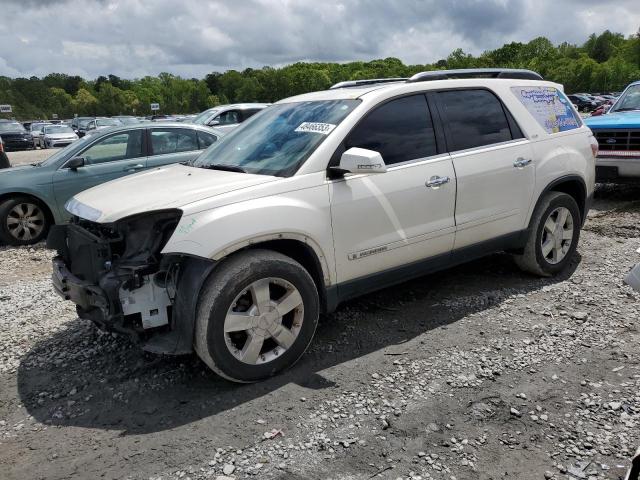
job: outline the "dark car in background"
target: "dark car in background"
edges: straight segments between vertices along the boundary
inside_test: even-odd
[[[16,121],[10,121],[8,122],[0,122],[0,135],[3,139],[4,145],[4,150],[8,151],[15,150],[22,150],[33,149],[34,146],[31,134],[26,130],[22,124]]]
[[[72,121],[71,126],[75,133],[81,138],[85,135],[88,124],[96,117],[75,117]]]
[[[4,150],[4,146],[2,138],[0,136],[0,169],[9,168],[11,165],[7,156]]]
[[[585,111],[589,112],[594,110],[598,107],[598,103],[590,98],[586,96],[579,94],[574,94],[570,95],[567,95],[568,99],[581,111]]]

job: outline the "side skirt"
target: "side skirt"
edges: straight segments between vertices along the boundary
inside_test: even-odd
[[[334,311],[339,304],[347,300],[378,290],[402,283],[408,280],[429,274],[480,258],[487,255],[501,251],[522,249],[526,242],[528,230],[519,231],[455,250],[451,252],[390,269],[331,286],[327,290],[327,313]]]

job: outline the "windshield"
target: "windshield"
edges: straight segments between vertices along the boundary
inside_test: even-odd
[[[194,166],[206,168],[217,165],[239,168],[248,173],[282,176],[291,176],[340,122],[359,104],[359,100],[334,100],[330,101],[312,101],[274,105],[263,110],[207,150],[194,162]]]
[[[86,128],[89,123],[93,120],[92,118],[88,118],[86,119],[82,119],[78,121],[78,124],[79,128]]]
[[[55,153],[42,162],[36,165],[45,166],[51,165],[57,163],[60,158],[64,157],[71,158],[81,150],[89,143],[93,141],[95,137],[85,136],[80,139],[73,142],[67,146],[59,150]],[[73,151],[75,153],[69,153]]]
[[[625,111],[640,110],[640,85],[633,85],[626,89],[626,90],[610,111],[610,112],[619,111]]]
[[[97,119],[96,122],[96,126],[101,127],[113,126],[117,126],[122,125],[120,121],[116,119]]]
[[[51,126],[45,126],[43,130],[45,134],[70,133],[74,133],[72,129],[68,126],[62,125],[53,125]]]
[[[26,131],[23,126],[19,123],[15,122],[0,122],[0,132],[26,132]]]
[[[192,123],[197,124],[205,124],[209,117],[219,112],[219,109],[209,109],[197,115],[192,121]]]

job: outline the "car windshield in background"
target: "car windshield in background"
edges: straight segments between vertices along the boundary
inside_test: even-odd
[[[195,161],[193,165],[197,167],[212,168],[218,166],[222,168],[235,169],[249,173],[279,176],[291,176],[321,143],[332,130],[359,104],[360,100],[334,100],[332,101],[314,101],[279,104],[264,109],[227,136],[220,142],[216,143]]]
[[[122,125],[122,124],[119,120],[115,119],[97,119],[96,122],[96,126],[100,127],[117,126]]]
[[[78,124],[79,128],[86,128],[87,126],[92,120],[91,118],[87,119],[83,119],[78,121]]]
[[[15,122],[0,122],[0,132],[26,132],[26,131],[23,126],[19,123]]]
[[[72,129],[70,127],[62,125],[54,125],[50,126],[45,126],[44,129],[44,133],[47,134],[68,133],[74,133]]]
[[[215,109],[211,109],[203,112],[197,115],[192,121],[192,123],[197,124],[205,124],[208,119],[213,115],[219,112],[219,110]]]
[[[615,105],[609,112],[619,111],[629,111],[640,110],[640,85],[634,85],[629,87]]]

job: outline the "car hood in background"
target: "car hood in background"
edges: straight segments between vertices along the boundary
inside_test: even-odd
[[[594,117],[585,118],[584,122],[588,127],[597,129],[600,128],[623,129],[634,128],[640,128],[640,111],[630,111],[628,112],[624,112],[610,113]]]
[[[177,164],[151,170],[108,182],[77,194],[66,206],[67,210],[74,215],[102,223],[110,223],[131,215],[163,209],[178,208],[197,201],[238,190],[278,180],[277,177],[196,168]]]
[[[47,138],[54,139],[76,139],[77,135],[74,133],[49,133],[45,135]]]

